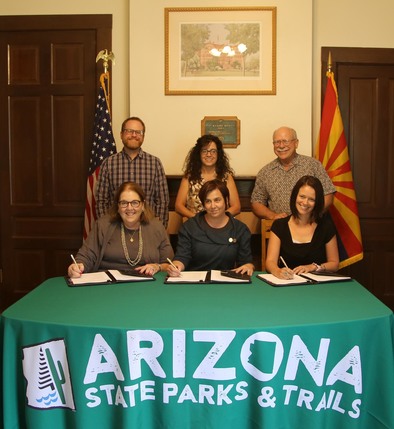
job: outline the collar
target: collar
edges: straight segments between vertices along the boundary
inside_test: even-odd
[[[135,158],[139,157],[140,158],[144,158],[144,152],[141,147],[140,147],[136,157]],[[130,156],[126,151],[124,147],[123,148],[121,152],[123,155],[125,157],[130,160],[131,160],[131,158]]]
[[[280,168],[284,169],[284,167],[282,163],[280,162],[279,158],[276,158],[276,159],[272,161],[272,169],[275,169]],[[300,155],[297,153],[296,153],[291,163],[293,167],[294,166],[298,164],[300,159]],[[291,169],[292,167],[288,168]]]
[[[201,225],[203,223],[209,226],[205,219],[206,210],[202,210],[195,216],[192,218],[190,219],[194,219],[197,223]],[[233,228],[234,226],[235,228],[235,219],[233,216],[233,215],[226,211],[225,213],[228,217],[229,218],[229,222]]]

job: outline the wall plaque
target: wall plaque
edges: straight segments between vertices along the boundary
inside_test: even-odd
[[[235,116],[207,116],[202,119],[201,124],[201,135],[212,134],[220,138],[223,143],[223,147],[228,148],[236,148],[240,143],[240,120]]]

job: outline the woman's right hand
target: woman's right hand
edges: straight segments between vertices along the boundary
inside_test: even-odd
[[[78,265],[77,265],[74,263],[72,263],[68,268],[68,274],[69,278],[77,278],[81,277],[81,276],[84,271],[84,266],[82,263],[78,263]]]
[[[276,270],[274,275],[279,278],[282,279],[286,280],[290,280],[294,278],[294,272],[290,268],[284,267],[285,268],[280,268],[277,270]]]
[[[173,261],[173,263],[168,265],[167,272],[170,277],[179,277],[181,276],[181,272],[184,268],[183,264],[181,262],[177,261]]]

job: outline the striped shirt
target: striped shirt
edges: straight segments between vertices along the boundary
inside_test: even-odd
[[[138,155],[133,159],[123,150],[105,159],[102,164],[100,169],[96,192],[96,198],[97,204],[96,209],[98,218],[103,216],[112,204],[115,192],[124,181],[131,181],[136,183],[142,187],[145,193],[147,203],[149,204],[157,217],[161,219],[165,227],[167,227],[169,214],[168,210],[169,202],[169,195],[166,177],[163,166],[160,159],[140,149]]]

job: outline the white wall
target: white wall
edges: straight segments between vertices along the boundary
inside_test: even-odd
[[[71,14],[113,14],[113,50],[116,56],[116,63],[112,70],[113,126],[117,137],[122,120],[130,114],[142,116],[147,125],[145,149],[159,156],[165,165],[167,174],[180,174],[184,157],[200,133],[200,121],[205,116],[238,116],[241,122],[241,145],[236,149],[228,149],[231,162],[238,175],[255,175],[260,167],[273,158],[271,139],[273,129],[283,124],[291,125],[297,129],[300,139],[300,152],[310,154],[318,133],[320,121],[320,46],[377,47],[394,48],[394,33],[391,20],[394,15],[394,0],[380,0],[374,3],[355,0],[279,0],[266,2],[251,0],[246,3],[235,0],[200,0],[196,3],[189,0],[114,0],[107,2],[93,0],[58,2],[51,0],[15,0],[0,2],[0,15]],[[277,28],[277,96],[164,96],[164,7],[209,7],[213,6],[277,6],[278,17]]]
[[[147,150],[159,155],[168,174],[180,174],[186,154],[201,134],[201,120],[206,116],[237,116],[240,121],[241,130],[240,145],[236,148],[227,150],[233,167],[238,175],[255,175],[261,166],[273,158],[272,141],[272,131],[279,126],[288,124],[297,129],[301,141],[300,152],[310,153],[312,80],[312,0],[298,0],[294,2],[283,0],[270,1],[268,6],[277,6],[277,94],[259,96],[253,95],[191,96],[179,95],[164,96],[164,7],[187,7],[192,2],[181,0],[163,0],[160,7],[154,8],[138,0],[131,0],[130,25],[131,56],[130,61],[131,84],[130,99],[131,112],[140,116],[146,121],[147,133],[144,145]],[[239,0],[199,0],[198,7],[220,6],[240,6]],[[262,6],[261,1],[249,0],[247,6]]]

